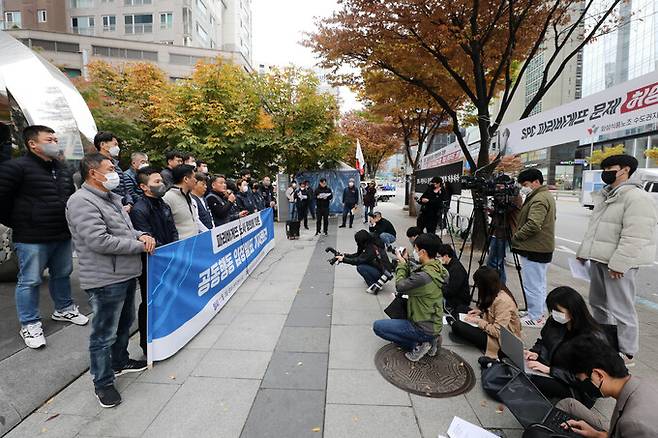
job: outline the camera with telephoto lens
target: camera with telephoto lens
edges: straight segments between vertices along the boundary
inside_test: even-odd
[[[462,189],[473,190],[481,196],[493,198],[493,203],[495,211],[507,211],[514,206],[514,200],[519,194],[519,188],[515,180],[508,175],[504,174],[498,174],[487,178],[475,175],[465,175],[461,177],[461,181]]]
[[[388,271],[384,271],[384,272],[377,281],[370,286],[366,291],[366,292],[374,295],[381,291],[385,283],[389,281],[393,278],[393,274],[392,273]]]
[[[325,247],[325,252],[334,254],[333,255],[333,257],[328,260],[331,266],[335,265],[338,260],[337,261],[337,256],[339,256],[343,254],[341,253],[332,247],[327,247],[326,249]]]

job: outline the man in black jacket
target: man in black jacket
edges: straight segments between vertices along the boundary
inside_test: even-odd
[[[308,218],[310,203],[312,196],[312,190],[310,189],[308,181],[301,182],[299,196],[300,196],[299,209],[299,217],[300,221],[303,221],[305,230],[308,230]]]
[[[314,198],[316,201],[316,212],[317,216],[316,225],[316,236],[320,234],[321,228],[323,229],[324,235],[328,235],[328,221],[330,205],[333,195],[332,191],[328,186],[325,178],[320,178],[319,185],[314,194]],[[324,227],[321,226],[324,222]]]
[[[222,175],[215,175],[210,178],[211,186],[211,191],[206,197],[206,201],[212,215],[215,226],[219,226],[247,215],[248,213],[246,210],[240,211],[235,203],[236,199],[234,193],[227,193],[227,186],[225,177]]]
[[[120,153],[120,149],[117,138],[112,132],[99,131],[94,138],[94,145],[98,151],[112,161],[116,172],[119,176],[119,185],[111,191],[122,197],[122,203],[126,211],[129,212],[135,201],[129,189],[129,183],[127,182],[127,178],[120,167],[118,159]]]
[[[421,230],[425,230],[431,234],[435,234],[439,219],[439,216],[442,211],[444,199],[445,198],[443,182],[440,177],[433,177],[428,187],[419,200],[421,206],[420,213],[417,220],[417,225]]]
[[[370,288],[382,277],[386,270],[389,274],[393,269],[387,256],[382,243],[375,235],[365,230],[360,230],[355,233],[354,238],[357,245],[357,252],[350,254],[338,255],[335,259],[339,262],[356,266],[357,271],[362,277],[368,286],[367,292],[375,294],[379,290]]]
[[[172,172],[174,168],[179,166],[183,164],[184,153],[176,150],[167,151],[166,155],[167,167],[161,170],[161,175],[167,189],[174,185],[174,181],[173,174]]]
[[[57,160],[61,153],[54,130],[45,126],[28,126],[23,132],[27,152],[25,156],[3,163],[0,167],[0,203],[3,207],[0,213],[0,222],[13,229],[13,240],[19,263],[19,271],[16,289],[16,304],[21,325],[20,334],[29,348],[38,348],[44,346],[46,342],[41,326],[39,311],[39,289],[44,269],[49,268],[49,291],[56,307],[51,319],[85,325],[89,320],[79,312],[71,297],[70,275],[72,271],[72,258],[71,237],[65,215],[66,203],[75,190],[71,173],[64,163]]]
[[[259,192],[260,192],[264,202],[266,209],[267,207],[276,208],[276,199],[273,186],[271,185],[271,181],[269,176],[265,176],[263,179],[261,184],[259,188]]]
[[[349,228],[353,227],[354,214],[353,211],[354,207],[358,204],[359,198],[359,193],[355,185],[354,179],[350,179],[348,183],[348,187],[344,188],[342,202],[343,202],[342,223],[339,228],[345,228],[347,216],[349,215]]]
[[[468,313],[471,299],[467,271],[457,258],[453,249],[450,245],[444,244],[440,244],[438,251],[438,258],[440,258],[444,266],[448,270],[449,276],[448,283],[443,292],[446,310],[458,320],[458,313]]]
[[[151,167],[147,167],[138,170],[137,177],[140,189],[144,194],[131,209],[130,216],[133,226],[137,230],[148,234],[155,239],[157,247],[176,241],[179,237],[170,207],[162,199],[166,191],[166,187],[158,170]],[[140,335],[140,345],[145,355],[147,344],[147,274],[146,253],[142,253],[142,272],[139,278],[141,301],[138,310],[138,327]]]
[[[195,172],[194,177],[196,182],[195,186],[190,193],[191,197],[196,205],[199,219],[206,228],[211,229],[214,227],[213,219],[205,199],[205,196],[207,192],[208,182],[208,178],[203,172]]]
[[[392,245],[396,240],[396,231],[392,223],[386,219],[382,217],[381,212],[375,212],[370,214],[369,215],[370,226],[369,228],[370,232],[374,234],[380,238],[386,246]]]

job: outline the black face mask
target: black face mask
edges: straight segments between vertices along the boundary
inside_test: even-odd
[[[597,386],[592,382],[591,378],[587,378],[587,379],[581,382],[581,388],[584,393],[589,397],[593,399],[604,398],[600,388],[601,388],[603,381],[601,381],[601,385]]]
[[[618,171],[612,170],[608,170],[610,171],[603,171],[601,175],[601,180],[606,184],[612,184],[616,181]]]

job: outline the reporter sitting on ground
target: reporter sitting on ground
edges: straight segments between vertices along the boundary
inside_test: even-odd
[[[386,219],[382,217],[381,211],[368,214],[370,223],[369,230],[383,241],[385,245],[392,245],[396,240],[397,233],[392,223]]]
[[[350,254],[339,255],[335,257],[339,262],[356,266],[358,272],[363,278],[368,286],[368,292],[371,293],[371,288],[386,271],[391,271],[392,267],[383,246],[382,242],[374,235],[365,230],[361,230],[355,233],[354,238],[357,245],[357,252]]]
[[[566,366],[568,371],[572,373],[585,385],[589,388],[588,392],[595,397],[613,397],[616,401],[608,430],[599,416],[575,399],[566,399],[559,402],[556,407],[582,420],[571,420],[567,423],[578,435],[594,438],[658,438],[658,416],[656,416],[656,407],[658,403],[658,385],[654,382],[630,375],[622,357],[597,335],[583,335],[573,339],[565,347]]]
[[[469,307],[471,300],[470,290],[468,280],[468,274],[465,268],[457,258],[453,249],[450,245],[442,244],[438,250],[438,257],[442,262],[449,274],[448,283],[443,294],[446,309],[455,319],[459,319],[458,314],[470,311]]]
[[[422,235],[422,231],[419,227],[413,226],[407,229],[406,233],[407,239],[408,237],[409,242],[412,246],[413,247],[415,240],[421,233]]]
[[[438,350],[442,328],[443,312],[443,298],[442,293],[448,278],[448,272],[436,258],[440,241],[436,235],[428,234],[421,234],[415,241],[415,249],[422,265],[412,272],[410,266],[402,256],[398,253],[398,264],[396,270],[396,293],[408,295],[407,313],[408,319],[391,319],[374,321],[373,328],[376,335],[384,339],[396,343],[408,351],[404,354],[409,360],[414,362],[418,361],[427,354],[434,356]]]
[[[595,321],[591,315],[583,298],[576,290],[566,286],[562,286],[554,289],[548,294],[546,302],[550,315],[545,326],[542,328],[540,337],[529,351],[525,351],[525,357],[531,369],[547,374],[547,376],[534,375],[530,376],[535,384],[547,398],[559,399],[573,396],[588,407],[593,406],[595,400],[582,390],[582,386],[574,374],[565,369],[565,342],[584,334],[591,334],[607,343],[609,343],[603,330]]]
[[[521,330],[517,304],[511,293],[503,289],[498,272],[494,269],[483,265],[474,274],[474,282],[478,292],[477,308],[468,312],[466,318],[466,323],[458,320],[451,324],[452,333],[474,345],[481,350],[485,352],[485,356],[494,359],[498,358],[499,348],[500,328],[505,327],[520,338]],[[476,328],[467,323],[476,324]]]

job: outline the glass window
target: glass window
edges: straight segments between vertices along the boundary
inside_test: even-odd
[[[81,16],[77,17],[72,17],[71,20],[72,33],[84,35],[94,35],[95,18],[92,16]]]
[[[104,31],[115,31],[116,29],[116,16],[112,15],[107,15],[109,16],[102,16],[103,30]]]
[[[202,12],[202,14],[206,15],[208,12],[207,8],[203,0],[196,0],[196,4],[198,9]]]
[[[129,6],[134,6],[147,5],[152,3],[152,0],[124,0],[124,5]]]
[[[7,11],[6,13],[5,11],[5,16],[6,28],[8,29],[17,28],[21,28],[22,21],[21,18],[21,12],[17,11]]]
[[[43,23],[47,22],[47,10],[43,9],[39,9],[41,10],[37,10],[37,20],[39,23]]]
[[[100,56],[130,59],[142,59],[146,60],[157,61],[157,52],[140,50],[127,49],[110,47],[100,46],[92,46],[93,55]]]
[[[94,1],[92,0],[70,0],[71,9],[72,8],[92,8],[94,5]]]
[[[195,66],[196,62],[203,58],[195,56],[189,55],[178,54],[170,53],[170,64],[182,65]]]
[[[125,15],[125,34],[139,34],[152,33],[153,23],[153,17],[150,13],[145,15]]]
[[[196,31],[202,41],[207,43],[208,41],[208,34],[204,28],[197,22],[196,25]]]
[[[166,13],[160,13],[160,28],[161,30],[170,29],[173,27],[173,13],[169,12],[164,12]]]

